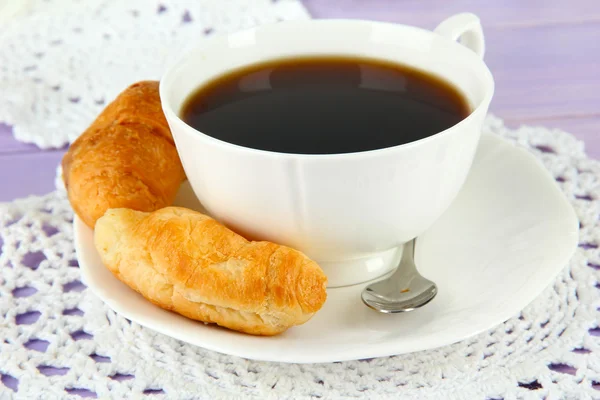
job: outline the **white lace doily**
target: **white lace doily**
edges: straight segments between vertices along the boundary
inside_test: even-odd
[[[143,79],[159,79],[167,64],[189,47],[197,46],[204,38],[214,34],[231,32],[257,25],[284,20],[308,18],[308,14],[298,0],[26,0],[3,0],[9,2],[0,8],[0,121],[13,125],[13,133],[18,140],[33,143],[42,148],[60,147],[74,140],[93,120],[110,100],[131,83]],[[11,16],[3,18],[3,11]]]
[[[139,398],[144,394],[173,399],[248,398],[265,399],[274,398],[507,399],[591,399],[600,397],[600,329],[597,325],[600,302],[600,251],[600,163],[586,158],[582,143],[567,133],[539,128],[506,129],[498,118],[488,117],[485,129],[528,148],[538,156],[557,179],[581,220],[581,243],[573,259],[551,286],[520,314],[494,329],[454,345],[406,355],[350,362],[309,365],[294,365],[249,361],[212,352],[172,339],[130,322],[111,311],[82,285],[73,247],[72,213],[65,197],[59,192],[0,205],[0,236],[3,242],[0,258],[0,372],[2,379],[0,399],[10,394],[23,399],[92,396],[103,398]]]

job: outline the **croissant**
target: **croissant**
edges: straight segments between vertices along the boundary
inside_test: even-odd
[[[158,89],[158,81],[143,81],[131,85],[110,104],[105,109],[92,124],[72,145],[62,160],[63,178],[71,205],[76,213],[89,227],[93,228],[97,219],[103,215],[107,209],[124,207],[142,211],[153,211],[173,203],[178,189],[185,176],[169,127],[162,111]]]
[[[326,299],[326,276],[318,265],[300,252],[287,247],[268,242],[250,242],[206,215],[185,208],[169,207],[150,213],[127,209],[111,209],[97,221],[95,231],[95,245],[104,263],[116,277],[156,305],[193,319],[256,335],[274,335],[307,321],[320,309]]]

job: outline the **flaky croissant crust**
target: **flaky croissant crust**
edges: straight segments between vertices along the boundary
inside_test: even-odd
[[[284,331],[291,326],[305,323],[326,301],[326,277],[318,265],[303,254],[290,248],[267,242],[250,242],[206,215],[184,208],[169,207],[150,213],[140,212],[128,209],[111,209],[96,222],[95,243],[103,262],[115,276],[155,304],[193,319],[209,322],[247,333],[261,335],[273,335]]]
[[[186,177],[172,138],[170,130],[161,107],[157,81],[143,81],[131,85],[109,104],[91,125],[71,146],[62,160],[63,178],[71,205],[76,213],[92,229],[97,221],[108,209],[124,207],[144,211],[153,211],[172,204],[181,183]]]

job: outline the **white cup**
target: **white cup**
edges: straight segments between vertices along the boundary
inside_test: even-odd
[[[421,234],[436,221],[449,206],[463,185],[475,154],[483,122],[494,91],[493,77],[483,61],[484,43],[479,19],[471,14],[458,14],[444,21],[433,32],[405,25],[355,20],[319,20],[278,23],[211,39],[176,62],[162,78],[160,86],[162,105],[187,176],[196,195],[211,215],[249,238],[273,241],[298,249],[319,263],[328,276],[330,287],[355,284],[379,277],[397,266],[403,244]],[[195,89],[230,70],[267,60],[308,55],[347,55],[386,60],[412,66],[443,78],[455,85],[471,105],[473,112],[458,124],[432,136],[402,145],[376,150],[345,154],[315,155],[278,153],[247,148],[221,141],[202,133],[183,122],[179,116],[182,104]]]

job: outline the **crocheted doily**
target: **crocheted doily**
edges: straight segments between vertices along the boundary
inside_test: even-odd
[[[42,197],[33,197],[0,205],[0,237],[3,243],[0,258],[0,349],[1,399],[11,394],[19,398],[50,398],[86,396],[121,399],[153,394],[158,398],[206,399],[215,398],[319,398],[486,399],[585,399],[600,398],[600,346],[598,321],[600,264],[600,163],[586,158],[582,143],[567,133],[539,128],[506,129],[498,118],[488,117],[485,129],[526,147],[540,158],[555,177],[574,207],[581,222],[581,243],[570,263],[547,290],[518,315],[499,326],[462,342],[433,350],[398,356],[340,363],[297,365],[250,361],[209,351],[172,339],[130,322],[111,311],[81,283],[73,245],[72,212],[64,195],[58,191]]]
[[[74,140],[118,93],[134,81],[145,79],[159,79],[168,64],[188,48],[196,46],[206,37],[214,34],[231,32],[261,24],[293,19],[309,18],[307,12],[297,0],[54,0],[6,0],[0,6],[0,121],[14,126],[13,133],[18,140],[34,143],[41,148],[60,147]]]

